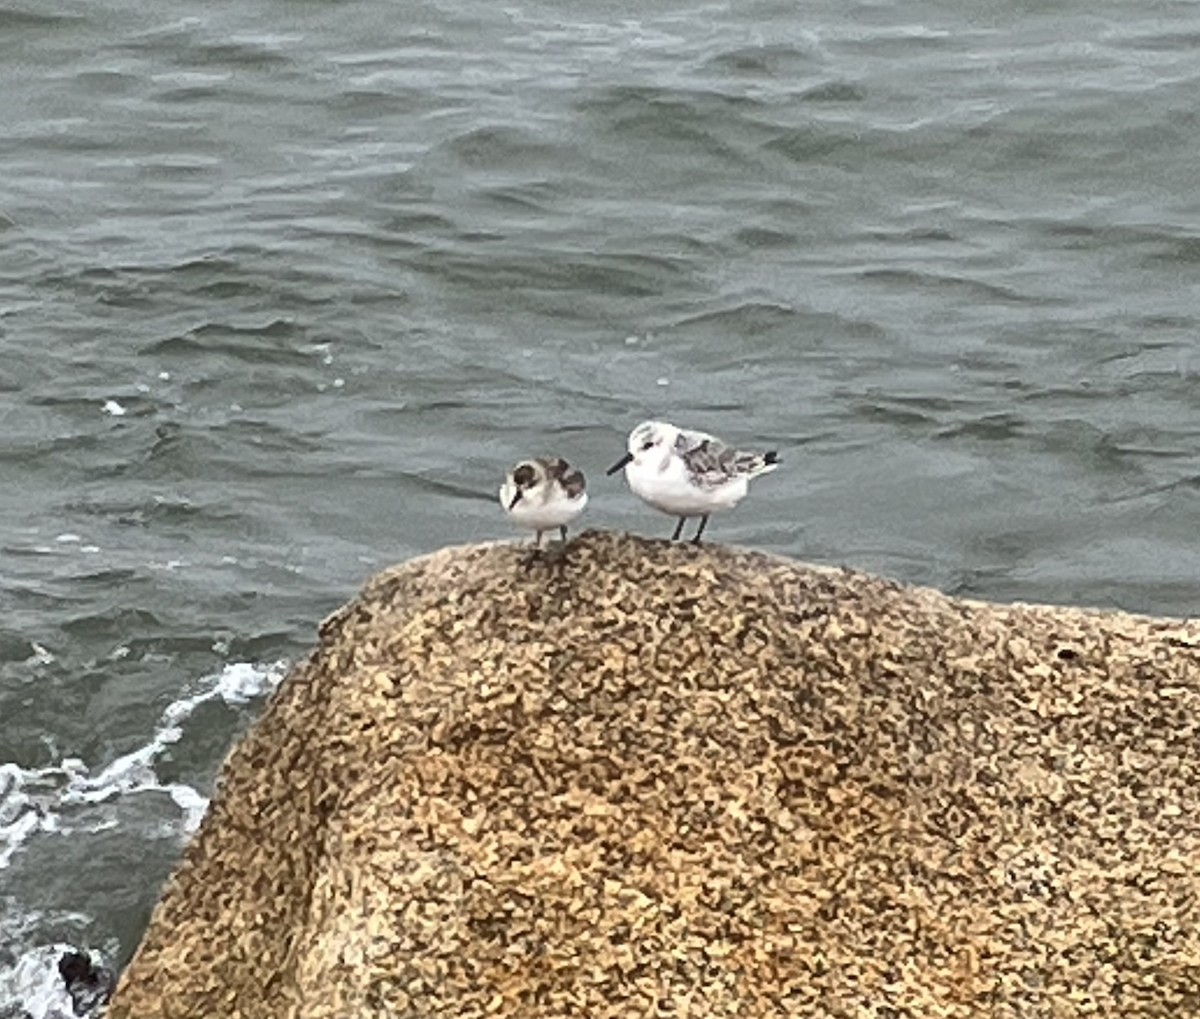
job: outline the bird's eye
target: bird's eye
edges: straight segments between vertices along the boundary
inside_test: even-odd
[[[656,443],[652,440],[648,440],[643,443],[642,447],[641,447],[643,451],[647,451],[651,449]]]

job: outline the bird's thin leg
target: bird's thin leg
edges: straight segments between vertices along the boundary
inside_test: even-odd
[[[672,541],[677,541],[680,537],[685,523],[687,519],[686,517],[680,517],[674,532],[671,538]]]
[[[534,565],[543,561],[545,554],[541,546],[541,541],[543,532],[539,530],[535,532],[535,541],[523,561],[524,568],[528,570],[532,569]]]
[[[700,523],[694,536],[691,542],[695,545],[699,545],[701,540],[701,536],[708,522],[709,516],[706,514],[701,517]]]
[[[566,525],[560,525],[560,533],[561,541],[565,544],[567,540],[567,536],[568,532]]]

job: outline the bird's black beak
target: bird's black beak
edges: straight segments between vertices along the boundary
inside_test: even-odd
[[[518,488],[515,492],[508,506],[509,510],[513,509],[522,498],[524,493],[523,489]]]
[[[633,460],[633,454],[627,452],[623,457],[606,471],[606,475],[610,476],[623,468]]]

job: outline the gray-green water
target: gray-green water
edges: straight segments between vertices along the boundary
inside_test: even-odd
[[[972,596],[1095,604],[1188,615],[1200,593],[1200,438],[1198,126],[1200,11],[1195,3],[908,3],[482,2],[395,4],[374,0],[186,4],[171,0],[0,0],[0,1016],[65,1007],[53,983],[54,945],[77,944],[124,963],[234,736],[254,715],[285,662],[304,654],[319,618],[351,596],[368,573],[421,551],[509,534],[492,495],[507,464],[528,453],[560,452],[590,473],[589,524],[666,535],[672,526],[602,475],[634,423],[651,414],[779,450],[786,464],[708,534],[800,558],[846,564]]]

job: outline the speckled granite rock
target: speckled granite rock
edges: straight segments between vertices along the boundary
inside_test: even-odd
[[[322,628],[318,651],[294,672],[228,760],[210,812],[168,886],[110,1012],[111,1018],[542,1017],[1180,1016],[1200,1013],[1200,624],[1056,608],[975,604],[848,571],[815,568],[755,553],[590,533],[574,541],[562,568],[520,568],[525,550],[508,544],[450,549],[385,572]]]

